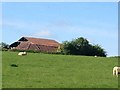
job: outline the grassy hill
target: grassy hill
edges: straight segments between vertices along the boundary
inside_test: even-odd
[[[117,62],[117,58],[113,58],[97,57],[80,56],[60,55],[46,54],[32,53],[28,53],[28,55],[26,56],[20,56],[16,55],[19,53],[15,52],[3,52],[2,62],[3,72],[2,74],[3,82],[2,81],[3,88],[117,88],[118,86],[118,78],[112,75],[112,68],[118,64]],[[18,66],[19,67],[10,66],[13,64],[14,64]]]

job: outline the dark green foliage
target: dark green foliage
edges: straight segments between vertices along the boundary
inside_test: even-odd
[[[0,50],[5,51],[7,51],[9,49],[9,45],[3,42],[1,42],[0,45]]]
[[[9,51],[20,52],[24,52],[24,51],[32,53],[41,53],[39,51],[31,50],[20,50],[16,49],[12,49]]]
[[[98,45],[92,45],[88,43],[90,42],[86,39],[82,37],[81,37],[79,38],[78,38],[68,42],[68,41],[63,42],[63,46],[62,49],[64,54],[73,55],[82,55],[93,56],[98,55],[96,56],[101,56],[106,57],[106,52],[103,50],[105,49],[103,49]]]
[[[31,53],[38,53],[51,54],[61,54],[61,52],[43,52],[35,50],[23,50],[13,49],[8,51],[19,52],[24,52],[25,51]]]
[[[98,56],[102,56],[106,57],[106,52],[103,50],[105,49],[103,49],[98,45],[94,45],[93,47],[92,45],[93,53]]]

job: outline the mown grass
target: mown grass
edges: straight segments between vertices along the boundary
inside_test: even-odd
[[[110,58],[96,57],[80,56],[60,55],[46,54],[32,53],[28,53],[28,55],[26,56],[20,56],[16,55],[19,53],[15,52],[11,52],[7,51],[8,52],[3,52],[2,56],[2,65],[3,69],[2,77],[3,81],[2,82],[3,88],[117,88],[118,86],[118,78],[112,75],[112,68],[118,64],[117,61],[118,61],[117,58]],[[13,64],[14,64],[18,66],[19,67],[14,67],[10,65]]]

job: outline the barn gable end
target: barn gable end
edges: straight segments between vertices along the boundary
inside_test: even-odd
[[[29,41],[24,37],[23,37],[18,40],[19,41]]]

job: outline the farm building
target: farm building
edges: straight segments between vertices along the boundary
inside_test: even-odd
[[[23,37],[21,38],[17,41],[13,43],[10,45],[10,49],[15,50],[31,50],[43,52],[57,52],[58,48],[60,45],[60,43],[56,42],[58,41],[47,39],[36,38],[28,37]]]

